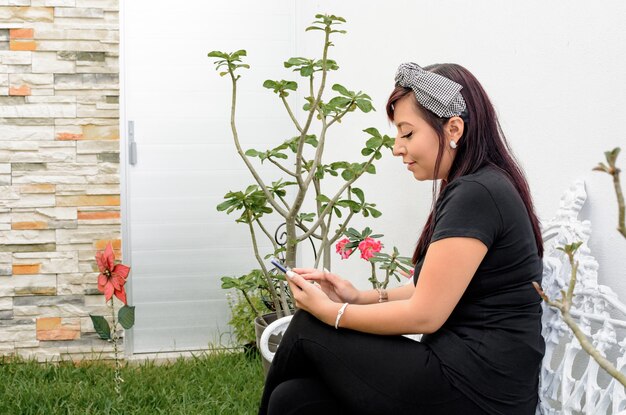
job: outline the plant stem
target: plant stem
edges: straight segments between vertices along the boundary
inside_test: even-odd
[[[273,159],[272,157],[268,157],[268,160],[271,162],[281,170],[287,174],[293,177],[296,177],[296,173],[292,172]]]
[[[372,262],[370,262],[371,268],[371,273],[370,282],[371,282],[374,289],[376,289],[380,287],[380,285],[376,277],[376,273],[375,264]]]
[[[118,353],[118,343],[117,328],[117,324],[114,305],[114,297],[112,296],[110,300],[110,305],[112,316],[112,340],[114,349],[115,371],[114,379],[115,385],[115,390],[118,400],[122,401],[122,395],[121,384],[123,381],[120,370],[120,363]]]
[[[249,219],[247,222],[249,226],[249,230],[251,235],[255,257],[261,268],[266,279],[268,285],[268,289],[272,298],[274,302],[275,309],[280,318],[283,316],[280,310],[281,307],[273,282],[265,265],[259,254],[257,241],[256,236],[252,222],[251,214],[249,214]]]
[[[229,64],[229,73],[231,77],[232,83],[231,115],[231,129],[235,146],[238,153],[253,176],[259,186],[264,193],[268,201],[281,216],[286,217],[287,213],[277,202],[269,191],[267,187],[245,154],[241,147],[239,140],[235,122],[237,85],[237,79],[234,74],[233,70]]]
[[[625,239],[626,237],[626,223],[625,204],[620,182],[620,170],[613,165],[613,170],[611,173],[617,198],[618,206],[618,230]]]
[[[262,224],[260,220],[257,217],[255,220],[263,232],[271,242],[275,252],[276,251],[279,249],[276,242],[269,232],[267,230]]]
[[[577,280],[578,261],[574,261],[574,252],[566,252],[571,266],[571,276],[569,285],[565,300],[567,305],[567,309],[568,313],[571,306],[574,294],[574,290]]]
[[[618,370],[613,364],[600,354],[600,353],[589,341],[586,335],[583,333],[569,313],[569,311],[563,312],[562,310],[562,317],[565,322],[571,329],[581,345],[584,351],[590,355],[605,371],[619,382],[626,388],[626,376]]]
[[[304,141],[314,115],[319,104],[320,103],[322,94],[325,87],[325,83],[327,74],[326,61],[328,52],[329,42],[330,30],[325,30],[325,36],[322,63],[323,61],[322,72],[322,77],[317,96],[311,105],[305,126],[303,127],[299,141],[296,156],[296,172],[299,185],[302,186],[302,156],[304,145]],[[313,89],[313,75],[311,75],[311,89]],[[312,93],[310,97],[314,97]]]
[[[303,132],[302,128],[299,124],[293,113],[286,100],[284,96],[281,96],[281,99],[285,107],[295,126],[301,134]]]

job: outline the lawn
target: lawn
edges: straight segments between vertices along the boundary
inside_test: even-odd
[[[122,402],[117,400],[114,390],[114,372],[111,363],[93,362],[76,364],[69,362],[41,364],[29,361],[0,362],[0,414],[28,415],[33,414],[231,414],[256,414],[263,385],[263,372],[258,355],[248,356],[240,353],[217,352],[210,355],[179,360],[167,365],[160,365],[150,362],[123,366],[122,373],[124,380]]]

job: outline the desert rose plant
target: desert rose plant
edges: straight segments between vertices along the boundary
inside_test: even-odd
[[[331,88],[335,95],[328,99],[324,98],[330,73],[339,69],[337,62],[329,58],[329,48],[334,44],[330,41],[331,35],[347,33],[335,27],[346,22],[342,17],[318,14],[313,24],[305,30],[320,32],[324,35],[321,59],[300,57],[293,57],[284,62],[284,67],[291,69],[304,79],[305,88],[304,121],[299,121],[286,98],[300,87],[295,80],[266,80],[262,86],[276,94],[294,125],[296,135],[286,138],[282,144],[270,149],[243,149],[236,123],[237,88],[241,70],[251,68],[242,59],[248,54],[244,49],[233,52],[211,51],[208,56],[216,59],[215,64],[220,76],[229,76],[232,83],[231,114],[231,131],[236,150],[255,181],[243,191],[230,191],[225,196],[225,201],[217,206],[218,211],[241,212],[237,222],[245,224],[250,232],[255,258],[266,281],[271,305],[279,317],[290,314],[291,306],[283,277],[272,272],[266,265],[267,258],[272,255],[282,258],[287,265],[295,267],[297,246],[309,239],[316,241],[316,267],[322,264],[327,270],[331,268],[331,247],[341,238],[354,214],[377,217],[381,214],[366,198],[363,190],[354,185],[363,174],[376,174],[375,161],[381,159],[383,150],[392,148],[394,139],[371,127],[362,130],[365,134],[361,151],[362,161],[356,162],[342,160],[322,161],[329,129],[339,124],[350,113],[356,111],[367,113],[374,110],[370,96],[360,91],[355,92],[335,82]],[[268,215],[278,215],[284,224],[284,243],[278,243],[276,238],[264,224]],[[257,173],[257,163],[271,163],[275,168],[276,176],[268,179]],[[267,238],[273,247],[272,252],[259,252],[259,237]],[[330,187],[324,179],[330,176],[342,179],[332,181],[335,188]],[[319,121],[319,134],[312,134],[314,120]],[[304,211],[306,199],[313,205],[312,211]]]
[[[115,264],[115,257],[113,249],[110,242],[106,246],[105,252],[96,252],[96,262],[100,273],[99,273],[97,282],[99,291],[103,293],[111,309],[112,325],[102,316],[90,315],[92,322],[97,333],[101,339],[109,341],[113,343],[115,364],[115,388],[118,398],[121,398],[121,385],[123,381],[120,370],[120,364],[118,343],[119,341],[117,324],[119,323],[124,329],[130,329],[134,324],[135,314],[135,306],[127,306],[127,300],[124,286],[130,272],[130,267],[119,263]],[[119,310],[116,316],[113,296],[118,298],[124,305]]]

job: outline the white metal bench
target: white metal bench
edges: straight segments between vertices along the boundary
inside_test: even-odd
[[[543,281],[542,285],[545,292],[551,299],[561,299],[561,291],[569,284],[571,269],[567,255],[556,248],[579,241],[584,242],[577,252],[576,259],[579,263],[577,281],[571,313],[584,333],[592,340],[593,345],[622,372],[626,361],[626,307],[609,287],[598,284],[598,262],[591,254],[588,244],[591,233],[590,221],[580,221],[578,215],[587,198],[583,181],[578,181],[567,190],[561,199],[559,208],[554,218],[542,224],[545,245]],[[546,352],[541,369],[540,386],[541,401],[536,413],[546,415],[561,414],[565,415],[576,414],[626,414],[626,395],[622,385],[603,371],[598,365],[581,347],[579,342],[561,318],[558,311],[548,307],[544,302],[543,335],[546,342]]]
[[[561,299],[560,291],[569,284],[571,268],[566,254],[556,248],[579,241],[583,242],[576,255],[579,265],[577,283],[571,313],[583,331],[593,340],[593,344],[621,371],[626,364],[626,307],[611,289],[598,283],[598,263],[591,255],[588,244],[591,231],[590,221],[580,221],[578,215],[586,199],[586,194],[583,181],[578,181],[567,190],[561,199],[559,208],[554,218],[542,223],[544,243],[544,268],[542,285],[545,293],[552,299]],[[626,395],[622,385],[603,371],[598,365],[582,348],[557,311],[543,303],[543,335],[546,342],[546,352],[541,369],[539,394],[541,399],[535,414],[548,415],[626,415]],[[261,336],[260,347],[263,357],[271,362],[275,352],[270,350],[268,341],[271,335],[281,335],[286,329],[292,317],[285,317],[270,324]],[[417,339],[420,335],[408,336]]]

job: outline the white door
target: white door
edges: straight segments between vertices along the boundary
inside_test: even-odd
[[[245,72],[239,85],[238,126],[244,148],[260,148],[285,139],[292,133],[288,119],[272,92],[262,87],[263,80],[290,76],[281,63],[295,55],[295,2],[285,0],[209,2],[200,0],[156,3],[148,0],[122,1],[122,61],[123,130],[132,120],[137,152],[136,164],[126,164],[122,173],[124,188],[124,262],[131,265],[130,290],[132,302],[136,307],[136,324],[129,337],[131,353],[206,349],[211,344],[227,344],[229,311],[219,277],[225,275],[240,275],[255,267],[249,236],[244,225],[234,223],[234,217],[215,210],[227,191],[245,189],[253,180],[235,151],[230,130],[230,78],[218,76],[207,53],[213,50],[232,51],[246,48],[251,69]],[[129,160],[127,130],[121,149],[124,160]],[[270,136],[259,131],[272,131]]]

